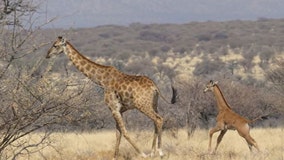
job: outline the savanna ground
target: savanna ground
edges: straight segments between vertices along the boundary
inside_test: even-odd
[[[179,130],[175,138],[173,137],[172,132],[166,131],[163,134],[163,149],[166,156],[162,159],[169,160],[219,160],[266,160],[284,160],[284,128],[251,128],[251,134],[255,139],[257,141],[261,151],[259,153],[255,148],[251,154],[244,139],[240,137],[236,131],[228,131],[220,145],[216,154],[211,155],[207,153],[208,139],[208,130],[196,130],[193,136],[188,138],[186,130]],[[38,153],[27,156],[18,157],[19,160],[29,159],[38,160],[44,159],[49,160],[60,160],[64,159],[73,160],[108,160],[112,158],[113,151],[115,140],[115,134],[114,130],[109,131],[84,132],[78,133],[71,132],[69,133],[54,133],[51,137],[51,147],[47,147],[41,150],[40,154]],[[131,131],[131,136],[135,139],[142,150],[148,154],[150,153],[153,133],[149,131]],[[150,159],[157,160],[161,158],[157,155],[153,158],[142,158],[137,155],[132,147],[122,138],[120,149],[120,155],[119,159],[124,160],[131,160]],[[215,146],[218,133],[213,136],[213,146]],[[35,138],[41,134],[34,134]]]

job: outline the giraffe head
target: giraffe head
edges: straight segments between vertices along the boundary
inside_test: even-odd
[[[208,91],[213,91],[213,87],[219,82],[217,81],[214,82],[213,80],[210,80],[209,83],[208,83],[203,91],[204,91],[204,93]]]
[[[53,55],[57,55],[61,53],[63,53],[64,49],[64,48],[66,45],[66,41],[63,37],[59,36],[55,42],[54,42],[52,46],[48,51],[47,56],[46,54],[46,58],[49,58],[53,56]]]

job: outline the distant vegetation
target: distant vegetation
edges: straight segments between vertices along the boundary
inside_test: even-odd
[[[198,57],[205,61],[194,65],[193,76],[209,75],[216,71],[222,72],[223,74],[235,70],[241,71],[242,75],[234,75],[232,76],[249,81],[251,79],[264,80],[264,73],[255,73],[258,72],[265,72],[269,70],[271,65],[275,62],[275,58],[282,56],[284,40],[283,32],[284,20],[273,20],[261,19],[257,21],[240,21],[218,22],[194,22],[180,25],[174,24],[152,24],[148,25],[137,23],[126,26],[117,26],[111,25],[92,28],[63,30],[58,29],[39,31],[41,39],[45,41],[53,40],[57,35],[65,35],[76,47],[80,52],[94,59],[101,57],[113,65],[118,62],[122,62],[119,67],[123,70],[130,63],[128,59],[140,57],[142,60],[146,55],[152,59],[157,56],[161,65],[170,66],[164,62],[169,58],[181,58],[187,55],[191,57]],[[220,57],[226,57],[231,53],[240,55],[244,58],[238,59],[220,60]],[[137,69],[140,64],[135,63],[137,66],[130,72],[137,73],[141,73],[141,70]],[[157,64],[152,64],[154,69]],[[142,74],[148,74],[146,70]],[[259,61],[253,62],[254,58]],[[169,52],[174,53],[169,56]],[[186,69],[186,66],[181,67]]]
[[[193,22],[186,24],[146,24],[135,23],[128,26],[117,26],[111,25],[92,28],[71,29],[43,29],[30,27],[26,29],[19,24],[12,22],[18,22],[15,16],[10,16],[11,24],[7,24],[2,19],[0,33],[3,37],[0,42],[0,61],[1,101],[3,106],[0,112],[0,125],[3,136],[0,143],[0,157],[8,156],[4,154],[8,147],[19,146],[13,155],[9,156],[14,157],[23,152],[23,148],[33,147],[24,141],[20,144],[13,144],[18,140],[32,132],[39,131],[46,133],[44,137],[35,146],[45,145],[49,134],[53,131],[75,131],[99,129],[112,129],[116,126],[110,113],[103,101],[103,90],[91,82],[72,65],[66,56],[62,55],[47,61],[45,57],[48,48],[58,35],[65,36],[74,46],[81,53],[98,63],[106,65],[112,65],[124,72],[130,74],[143,74],[154,80],[165,97],[171,97],[171,83],[178,90],[178,103],[172,106],[160,100],[158,109],[165,120],[164,129],[176,131],[180,128],[186,128],[191,136],[196,128],[210,128],[214,122],[216,114],[216,103],[212,94],[202,94],[203,87],[211,79],[218,80],[225,97],[234,110],[238,113],[250,119],[263,115],[268,115],[266,120],[258,121],[253,125],[261,127],[274,127],[283,126],[284,112],[283,68],[284,20],[264,19],[253,21],[203,22]],[[151,121],[134,109],[123,116],[128,127],[134,129],[148,129],[153,127]],[[31,12],[35,10],[22,10]]]

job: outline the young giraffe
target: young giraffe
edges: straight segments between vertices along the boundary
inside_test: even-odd
[[[119,71],[114,67],[110,66],[106,66],[98,64],[90,60],[81,54],[67,41],[63,37],[58,37],[51,47],[48,51],[46,58],[49,58],[53,55],[57,55],[61,53],[65,53],[73,63],[81,72],[98,85],[104,88],[104,100],[107,105],[111,111],[114,118],[116,122],[116,142],[114,155],[114,159],[117,159],[118,155],[121,136],[123,135],[125,138],[135,149],[141,156],[146,157],[146,155],[138,148],[136,144],[129,136],[123,121],[122,114],[127,110],[136,108],[137,109],[154,121],[155,127],[155,131],[152,146],[151,156],[153,156],[157,150],[162,158],[163,154],[161,147],[161,135],[162,131],[163,119],[158,113],[157,107],[159,94],[166,102],[164,97],[161,95],[159,90],[152,80],[145,76],[128,75]],[[175,92],[173,92],[173,95],[171,103],[175,103]],[[172,90],[175,91],[173,87]]]
[[[216,152],[217,148],[228,129],[235,130],[237,130],[240,136],[241,136],[245,139],[248,144],[250,151],[252,150],[252,146],[253,146],[258,150],[259,150],[258,146],[255,140],[250,136],[249,131],[250,129],[248,124],[253,122],[258,119],[260,119],[260,117],[253,120],[249,120],[239,115],[233,111],[226,101],[218,85],[216,84],[219,82],[213,82],[211,79],[210,82],[207,84],[205,90],[204,88],[204,93],[208,91],[212,91],[214,93],[217,103],[218,112],[217,119],[216,117],[217,122],[216,126],[210,130],[209,135],[210,137],[208,151],[212,153]],[[213,152],[211,152],[211,142],[213,134],[219,131],[221,131],[217,139],[217,143]]]

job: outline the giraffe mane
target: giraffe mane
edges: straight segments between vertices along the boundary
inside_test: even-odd
[[[214,86],[216,86],[218,90],[219,90],[222,97],[226,105],[229,109],[232,109],[228,103],[227,102],[227,101],[224,96],[220,88],[217,84],[214,84]]]
[[[88,61],[89,62],[98,66],[104,67],[108,67],[107,66],[96,63],[88,58],[82,54],[79,55],[83,58],[83,59]],[[65,42],[74,50],[79,53],[81,53],[68,41]]]

